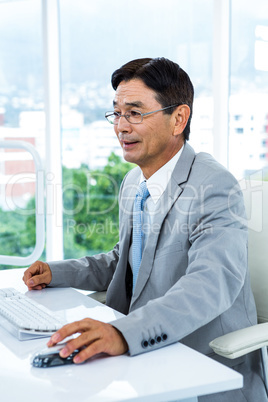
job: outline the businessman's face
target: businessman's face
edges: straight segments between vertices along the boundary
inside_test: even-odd
[[[114,128],[123,150],[123,155],[126,161],[134,163],[140,166],[145,177],[148,178],[174,156],[183,145],[183,130],[187,122],[184,115],[188,113],[187,106],[181,105],[171,115],[165,114],[161,111],[150,115],[144,116],[141,124],[133,124],[127,121],[125,117],[120,117],[117,124]],[[161,104],[156,100],[156,93],[145,85],[142,80],[136,79],[128,81],[122,81],[116,90],[114,102],[114,111],[123,114],[130,111],[138,111],[142,113],[148,113],[162,108]]]

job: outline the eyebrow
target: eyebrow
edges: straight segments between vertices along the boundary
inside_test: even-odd
[[[126,101],[125,106],[128,106],[140,108],[144,107],[144,104],[140,101],[134,101],[132,102],[127,102]],[[118,104],[114,99],[113,104],[113,106],[117,106]]]

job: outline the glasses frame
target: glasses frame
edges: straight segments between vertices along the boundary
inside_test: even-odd
[[[142,112],[134,110],[136,113],[140,114],[141,118],[141,121],[137,122],[134,123],[134,122],[129,121],[129,115],[127,118],[128,112],[124,113],[126,114],[121,114],[117,112],[112,111],[108,112],[105,113],[105,117],[109,123],[114,125],[118,125],[118,123],[116,123],[109,121],[109,117],[113,115],[115,115],[118,117],[118,121],[121,117],[125,117],[126,120],[131,124],[141,124],[143,121],[143,117],[149,115],[165,110],[170,108],[179,106],[181,104],[174,104],[176,105],[171,105],[157,110],[145,113],[140,113]]]

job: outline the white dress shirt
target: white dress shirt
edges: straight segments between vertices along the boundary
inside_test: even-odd
[[[147,184],[148,192],[149,190],[150,196],[146,200],[144,205],[144,209],[142,215],[142,230],[144,235],[143,237],[142,250],[144,249],[148,236],[151,230],[154,230],[154,216],[161,213],[161,197],[167,187],[174,169],[179,159],[182,152],[184,146],[174,155],[175,156],[171,159],[151,176],[147,181],[142,172],[141,174],[140,183],[145,180]],[[132,244],[129,251],[129,262],[132,269]]]

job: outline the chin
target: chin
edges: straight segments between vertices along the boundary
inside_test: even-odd
[[[126,161],[130,163],[136,163],[134,164],[138,163],[136,161],[137,159],[133,156],[132,156],[127,152],[123,152],[123,157],[125,160]]]

